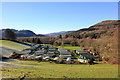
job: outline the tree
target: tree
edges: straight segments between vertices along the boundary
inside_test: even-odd
[[[6,29],[5,32],[5,39],[11,40],[15,40],[16,39],[16,35],[15,34],[12,30],[8,29]]]
[[[78,46],[78,45],[77,41],[71,41],[70,45],[71,43],[71,46]]]
[[[32,37],[31,43],[35,43],[35,39],[33,38]]]
[[[59,35],[58,38],[61,39],[62,39],[62,35]]]
[[[66,38],[70,37],[66,34],[65,37]]]

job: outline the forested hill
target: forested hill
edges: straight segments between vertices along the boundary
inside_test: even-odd
[[[96,53],[98,53],[102,59],[103,60],[104,60],[109,63],[118,63],[118,42],[119,44],[118,39],[118,29],[120,22],[120,21],[116,20],[106,20],[89,27],[90,28],[81,29],[72,33],[68,34],[67,33],[67,38],[72,38],[76,39],[76,41],[77,45],[81,46],[81,47],[90,49]]]
[[[93,38],[99,38],[106,35],[110,35],[114,34],[114,33],[118,27],[119,26],[118,22],[119,24],[118,20],[105,20],[107,21],[103,21],[92,26],[91,26],[88,28],[81,29],[76,31],[69,34],[67,35],[70,37],[82,39],[80,38],[88,38],[86,37]]]

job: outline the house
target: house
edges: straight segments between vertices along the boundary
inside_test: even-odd
[[[38,44],[31,47],[35,49],[37,48],[40,48],[42,46]]]
[[[30,55],[26,54],[24,55],[19,56],[22,58],[26,58]]]
[[[47,56],[43,57],[43,60],[47,60],[51,57],[50,56]]]
[[[55,57],[56,58],[52,59],[56,61],[59,60],[59,57]]]
[[[64,58],[73,57],[69,54],[62,54],[58,56],[63,59]]]
[[[46,50],[38,50],[37,52],[36,50],[34,54],[37,55],[42,55],[46,53]]]
[[[80,54],[79,58],[80,57],[79,59],[78,57],[78,61],[82,63],[86,63],[90,62],[94,63],[92,62],[96,59],[95,58],[93,55],[89,54]]]
[[[47,49],[50,48],[46,45],[43,45],[39,48],[43,49]]]
[[[46,53],[51,54],[56,54],[57,52],[57,48],[51,47],[49,47],[48,50],[48,52]]]
[[[69,50],[60,48],[58,50],[60,53],[59,57],[61,58],[65,58],[72,57],[71,52],[70,54]]]
[[[37,56],[34,58],[40,59],[41,57],[41,60],[43,56]]]
[[[78,58],[78,61],[82,63],[87,63],[91,60],[88,59]]]
[[[33,55],[31,55],[26,57],[29,59],[35,59],[35,56]]]
[[[89,54],[89,52],[79,49],[75,50],[74,49],[74,53],[79,54]]]
[[[49,47],[49,49],[55,50],[59,49],[54,47]]]

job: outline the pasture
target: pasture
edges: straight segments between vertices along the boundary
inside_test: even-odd
[[[7,67],[9,68],[3,68],[2,70],[3,74],[3,78],[16,78],[21,77],[25,75],[26,75],[26,78],[117,78],[118,76],[118,67],[117,65],[113,65],[109,64],[101,63],[95,65],[91,65],[69,64],[57,64],[45,62],[29,61],[19,61],[23,63],[9,63],[12,64],[22,65],[26,66],[26,69],[24,66],[24,68],[16,67],[15,69],[13,65],[13,68]],[[27,68],[28,67],[29,65],[29,68]],[[33,67],[35,68],[32,68]]]
[[[53,47],[62,48],[72,50],[79,49],[83,49],[78,46],[72,46],[68,44],[67,46],[67,44],[63,46],[54,46],[50,44],[43,44],[41,45],[45,45]]]

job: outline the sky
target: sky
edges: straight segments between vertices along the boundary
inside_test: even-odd
[[[37,34],[43,34],[55,32],[64,31],[78,30],[84,28],[89,27],[99,22],[106,20],[117,20],[118,18],[118,3],[116,2],[3,2],[2,5],[2,21],[0,18],[0,29],[7,28],[9,28],[21,30],[25,29],[34,31]]]

